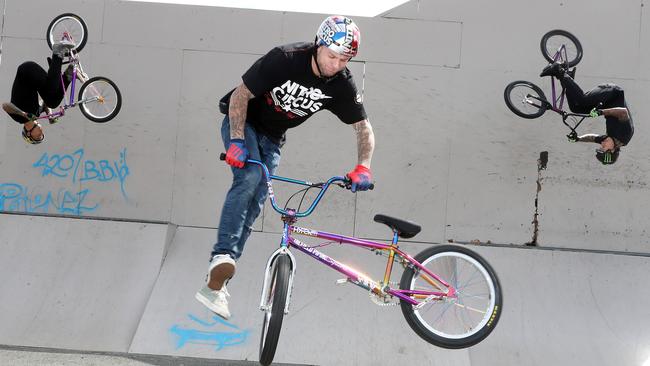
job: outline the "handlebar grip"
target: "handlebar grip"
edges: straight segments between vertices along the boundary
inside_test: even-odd
[[[226,157],[226,153],[221,153],[219,157],[219,158],[221,161],[225,161]]]
[[[351,181],[348,179],[347,178],[344,182],[344,185],[346,189],[351,189],[351,185],[352,185]],[[369,190],[373,190],[375,187],[374,183],[371,183],[368,189]]]

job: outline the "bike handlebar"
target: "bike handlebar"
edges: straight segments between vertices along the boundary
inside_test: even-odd
[[[343,188],[351,189],[351,182],[347,177],[337,176],[331,177],[325,182],[313,183],[280,176],[273,175],[268,171],[268,167],[263,162],[252,159],[247,159],[246,163],[259,165],[262,169],[268,188],[270,201],[274,210],[283,215],[297,217],[305,217],[311,214],[331,184],[335,184]],[[306,186],[312,188],[320,188],[320,191],[317,196],[311,204],[305,211],[299,212],[282,209],[278,207],[274,196],[271,181],[276,180]],[[219,157],[220,161],[225,161],[226,157],[226,153],[221,153]],[[369,189],[374,190],[374,184],[371,183]]]
[[[563,115],[563,117],[567,118],[572,116],[576,117],[580,117],[585,118],[595,117],[595,116],[590,113],[588,114],[580,113],[564,112]],[[593,109],[595,110],[597,114],[596,117],[599,116],[603,115],[602,114],[602,110],[600,109]]]

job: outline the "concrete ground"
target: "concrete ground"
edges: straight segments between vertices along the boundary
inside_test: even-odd
[[[0,346],[0,365],[27,366],[41,365],[46,366],[144,366],[148,365],[165,366],[242,366],[259,365],[253,361],[239,361],[166,356],[125,354],[125,355],[101,353],[94,353],[66,350],[47,349],[24,347],[14,347]],[[293,365],[297,364],[275,364],[280,365]]]

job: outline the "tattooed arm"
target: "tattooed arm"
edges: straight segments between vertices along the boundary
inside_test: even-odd
[[[356,134],[358,154],[358,164],[362,165],[370,169],[371,164],[371,160],[374,149],[375,143],[374,135],[371,124],[367,119],[352,124]]]
[[[233,92],[231,96],[229,105],[230,133],[230,139],[245,139],[245,134],[244,134],[247,111],[249,100],[254,97],[246,85],[242,83]]]
[[[602,115],[606,117],[614,117],[623,122],[627,121],[629,120],[629,116],[627,108],[621,107],[616,107],[614,108],[602,109]]]
[[[595,139],[601,136],[602,135],[594,134],[584,134],[586,135],[579,136],[577,139],[577,141],[582,142],[589,142],[596,143]]]

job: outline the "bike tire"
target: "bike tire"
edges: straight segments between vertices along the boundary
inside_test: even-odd
[[[531,82],[519,80],[521,81],[514,81],[507,85],[504,91],[504,99],[507,106],[513,113],[523,118],[530,119],[534,119],[542,116],[547,109],[548,102],[542,90],[537,86]]]
[[[288,255],[280,255],[274,260],[272,271],[272,277],[267,290],[266,308],[263,321],[260,343],[259,362],[263,365],[269,365],[273,360],[276,350],[282,325],[287,297],[289,289],[289,279],[291,268],[291,263]]]
[[[88,119],[97,123],[104,123],[114,118],[120,111],[122,103],[122,99],[120,91],[116,84],[111,80],[105,77],[98,76],[91,78],[84,83],[79,90],[78,102],[82,114]],[[96,97],[101,99],[98,101],[86,101]]]
[[[502,310],[502,291],[497,275],[490,265],[480,256],[467,248],[449,245],[442,245],[428,248],[416,255],[415,259],[458,290],[458,299],[433,300],[418,309],[402,299],[400,303],[402,312],[408,324],[422,339],[436,346],[451,349],[457,349],[469,347],[478,343],[487,337],[496,326]],[[435,288],[429,284],[429,279],[422,276],[416,267],[409,266],[402,275],[400,286],[401,290],[430,290]],[[468,271],[472,271],[469,279],[464,278]]]
[[[569,67],[576,66],[581,60],[583,56],[583,49],[579,40],[574,35],[569,32],[564,30],[556,29],[557,30],[552,30],[544,34],[540,42],[540,48],[543,56],[549,63],[553,63],[555,61],[555,56],[560,45],[565,44],[567,55],[567,60],[565,60]]]
[[[82,18],[75,14],[71,13],[64,13],[54,18],[49,25],[46,32],[46,38],[49,48],[52,49],[53,43],[61,39],[64,31],[67,31],[71,36],[76,45],[73,49],[77,52],[80,52],[86,44],[88,37],[88,30],[86,25]]]

